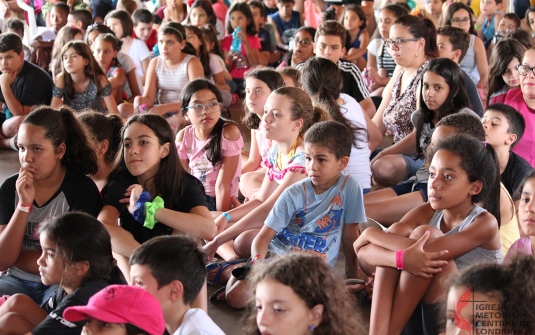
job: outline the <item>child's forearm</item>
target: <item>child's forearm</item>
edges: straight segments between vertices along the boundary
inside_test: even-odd
[[[7,86],[2,85],[1,89],[4,96],[5,102],[10,112],[15,116],[23,116],[26,114],[24,110],[24,106],[20,103],[14,95],[12,91],[10,86],[5,85]]]
[[[230,227],[214,238],[215,244],[220,245],[234,239],[243,232],[250,229],[257,229],[262,227],[264,221],[269,213],[270,212],[264,213],[258,210],[262,203],[258,199],[254,199],[228,212],[232,221],[237,221]]]
[[[254,239],[251,246],[251,257],[259,257],[264,260],[268,251],[269,244],[273,238],[276,234],[276,232],[270,228],[264,225],[259,233]]]
[[[224,212],[230,210],[231,202],[231,190],[230,183],[226,184],[227,183],[222,183],[222,185],[216,185],[216,210],[222,212]]]
[[[165,208],[161,208],[155,212],[154,218],[159,222],[160,222],[171,228],[175,229],[183,233],[188,233],[195,237],[199,237],[206,240],[212,240],[217,233],[217,229],[213,220],[198,214],[192,213],[184,213]]]
[[[253,52],[253,49],[251,49],[248,43],[246,44],[245,44],[247,56],[250,66],[253,67],[259,64],[259,61],[257,56],[255,52]]]

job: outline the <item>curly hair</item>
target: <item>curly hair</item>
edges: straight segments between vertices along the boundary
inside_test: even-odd
[[[343,290],[343,285],[333,275],[331,269],[323,259],[317,256],[303,253],[291,253],[285,256],[275,259],[270,262],[264,262],[262,267],[254,267],[248,279],[250,286],[256,294],[256,285],[265,280],[273,280],[291,288],[296,295],[305,302],[306,306],[310,309],[317,305],[324,305],[321,323],[314,330],[314,335],[336,335],[359,334],[365,332],[358,332],[360,327],[347,293]],[[260,334],[256,321],[257,310],[253,300],[249,305],[247,312],[245,329],[247,335]]]
[[[471,292],[477,292],[494,297],[499,301],[501,305],[505,306],[505,310],[501,310],[503,317],[504,325],[512,325],[510,327],[504,326],[504,330],[511,331],[506,333],[513,334],[535,334],[535,311],[533,308],[533,301],[535,301],[535,258],[530,255],[516,255],[509,264],[504,265],[493,263],[486,263],[473,265],[465,270],[453,280],[451,287],[470,288]],[[520,320],[524,320],[527,322],[519,322],[519,316],[521,316]]]

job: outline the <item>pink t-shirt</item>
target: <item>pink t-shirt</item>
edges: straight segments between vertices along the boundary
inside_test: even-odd
[[[304,3],[304,18],[308,26],[312,27],[317,29],[319,26],[321,22],[322,13],[321,12],[319,13],[316,11],[316,7],[314,2],[309,0],[305,0]]]
[[[525,237],[521,238],[514,242],[509,249],[509,250],[504,259],[503,264],[507,264],[511,262],[515,255],[519,253],[526,255],[532,255],[533,253],[532,245],[528,235]]]
[[[207,157],[204,148],[209,142],[196,139],[194,128],[191,124],[184,129],[184,134],[183,141],[177,144],[177,148],[180,159],[189,159],[189,167],[192,175],[199,179],[203,183],[207,195],[216,197],[215,187],[221,164],[214,167]],[[222,136],[221,143],[222,157],[228,157],[238,155],[240,160],[235,173],[231,181],[231,196],[238,197],[239,177],[241,173],[241,151],[244,145],[242,137],[235,141],[231,141]]]
[[[510,90],[506,93],[493,98],[491,103],[503,103],[513,107],[524,117],[525,123],[525,128],[523,136],[512,150],[527,161],[533,167],[535,167],[535,111],[527,106],[524,100],[522,92],[520,88],[516,88]]]
[[[272,143],[273,142],[265,137],[265,132],[261,129],[263,129],[263,122],[261,121],[259,125],[259,128],[254,131],[255,135],[255,137],[258,148],[260,154],[262,159],[261,164],[262,167],[266,167],[266,160],[268,156],[268,153],[271,147]]]
[[[246,68],[237,68],[233,67],[229,73],[231,74],[232,78],[240,79],[244,79],[244,73],[251,67],[249,66]],[[247,40],[251,49],[257,49],[261,50],[261,43],[258,37],[256,36],[247,35]],[[228,35],[223,38],[221,43],[222,49],[226,51],[230,51],[231,44],[233,39],[232,35]],[[244,45],[242,43],[242,54],[247,56],[246,50]]]

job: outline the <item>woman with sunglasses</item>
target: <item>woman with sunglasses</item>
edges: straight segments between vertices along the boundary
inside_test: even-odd
[[[436,30],[433,22],[427,19],[421,19],[415,16],[405,15],[397,19],[390,29],[389,38],[385,40],[385,44],[393,58],[397,66],[392,78],[384,90],[383,97],[381,104],[372,120],[383,134],[388,130],[394,137],[394,143],[402,141],[407,144],[407,148],[413,147],[416,140],[412,134],[413,126],[410,118],[412,113],[417,109],[417,90],[424,71],[429,61],[437,57],[438,51],[436,43]],[[410,150],[404,155],[390,155],[388,148],[380,151],[371,162],[373,184],[383,186],[392,186],[413,176],[423,164],[423,160]]]
[[[454,27],[459,28],[470,34],[470,44],[465,56],[459,64],[462,70],[466,72],[478,87],[486,89],[488,82],[488,68],[487,55],[483,41],[476,36],[477,34],[471,16],[470,8],[466,5],[460,2],[455,2],[449,6],[445,14],[444,21],[444,25],[448,25]]]
[[[299,64],[304,62],[313,56],[314,56],[314,46],[313,46],[316,29],[311,27],[300,27],[296,32],[293,38],[293,49],[289,52],[288,52],[279,66],[281,68],[286,66],[290,66],[294,68]]]
[[[533,149],[535,145],[535,48],[531,48],[526,51],[521,62],[516,68],[520,76],[520,88],[515,88],[508,91],[504,94],[495,97],[491,103],[503,103],[513,107],[524,117],[525,125],[525,129],[523,135],[519,135],[520,139],[518,139],[512,150],[517,154],[526,159],[531,166],[535,168],[535,152]]]

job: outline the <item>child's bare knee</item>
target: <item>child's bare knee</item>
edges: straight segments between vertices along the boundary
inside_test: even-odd
[[[410,238],[414,239],[418,239],[422,237],[426,232],[427,231],[429,231],[429,238],[428,240],[434,239],[440,237],[444,235],[442,231],[438,228],[426,225],[422,225],[413,230],[413,231],[410,236]]]
[[[226,294],[226,300],[228,305],[236,309],[241,309],[245,308],[248,302],[251,298],[253,294],[247,284],[244,280],[239,280],[231,285],[227,285]]]

